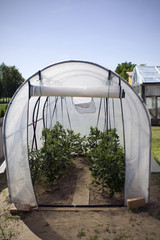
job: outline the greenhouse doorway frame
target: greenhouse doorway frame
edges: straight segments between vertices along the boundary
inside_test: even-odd
[[[111,130],[111,122],[110,115],[111,115],[110,111],[112,111],[112,114],[115,118],[114,107],[114,98],[100,98],[100,104],[98,109],[97,116],[96,126],[97,128],[100,120],[100,112],[103,104],[104,110],[104,130],[108,131]],[[33,109],[32,119],[32,123],[29,124],[28,127],[32,126],[33,128],[33,137],[31,147],[31,151],[35,149],[36,150],[38,150],[36,133],[37,121],[43,121],[43,127],[45,128],[47,127],[45,123],[45,115],[44,117],[45,111],[45,107],[47,107],[47,104],[49,97],[48,95],[44,103],[43,112],[43,117],[38,119],[40,102],[41,101],[41,97],[40,95],[37,99],[37,100]],[[85,208],[90,207],[88,208],[94,207],[92,208],[101,207],[99,208],[106,207],[124,207],[125,205],[125,196],[124,194],[123,199],[123,205],[122,203],[112,204],[113,203],[107,204],[56,204],[40,204],[38,203],[39,201],[37,200],[38,206],[41,207],[58,207],[62,208],[67,207],[83,207]],[[63,123],[63,111],[64,107],[63,105],[62,98],[64,98],[64,103],[66,104],[67,116],[69,124],[70,130],[72,130],[70,115],[69,110],[65,97],[61,96],[55,98],[55,104],[53,107],[53,112],[51,112],[52,119],[52,121],[54,116],[55,118],[56,105],[59,97],[61,102],[62,118],[62,125]],[[125,136],[124,132],[125,132],[123,108],[122,98],[126,97],[125,96],[124,90],[123,93],[122,97],[119,97],[121,115],[122,131],[122,135],[123,143],[122,143],[124,150],[124,160],[125,158]],[[112,104],[113,108],[109,110],[109,101],[112,101]],[[124,180],[124,189],[123,189],[125,195],[125,180],[124,178]],[[112,125],[115,127],[115,123]],[[36,190],[35,192],[35,197],[36,195]],[[34,183],[33,185],[33,189],[34,187]],[[113,119],[114,121],[115,122],[115,119]],[[121,83],[120,81],[119,84]]]

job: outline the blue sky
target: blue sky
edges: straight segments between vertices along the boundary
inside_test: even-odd
[[[148,65],[160,65],[160,0],[78,0],[0,0],[0,64],[3,62],[8,65],[15,65],[26,79],[39,70],[51,64],[65,60],[82,60],[94,62],[114,71],[118,64],[127,61],[138,65],[144,63]]]

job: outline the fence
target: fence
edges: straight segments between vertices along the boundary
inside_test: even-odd
[[[0,118],[0,164],[3,162],[4,158],[3,145],[3,141],[2,130],[3,122],[3,118]]]

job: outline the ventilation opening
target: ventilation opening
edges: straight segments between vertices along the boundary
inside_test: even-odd
[[[73,103],[75,108],[78,112],[82,114],[85,113],[95,113],[96,111],[95,103],[94,102],[93,98],[87,98],[77,97],[73,97],[72,100]]]

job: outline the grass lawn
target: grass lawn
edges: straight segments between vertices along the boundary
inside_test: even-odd
[[[4,111],[5,112],[8,104],[6,103],[2,104],[0,104],[0,117],[3,117],[2,112],[3,109]]]
[[[152,127],[152,154],[154,159],[160,164],[160,127]]]
[[[8,104],[6,103],[4,104],[0,104],[0,112],[3,108],[4,111],[5,109]]]
[[[11,98],[0,98],[0,118],[3,117],[5,112],[6,112],[7,106]]]

